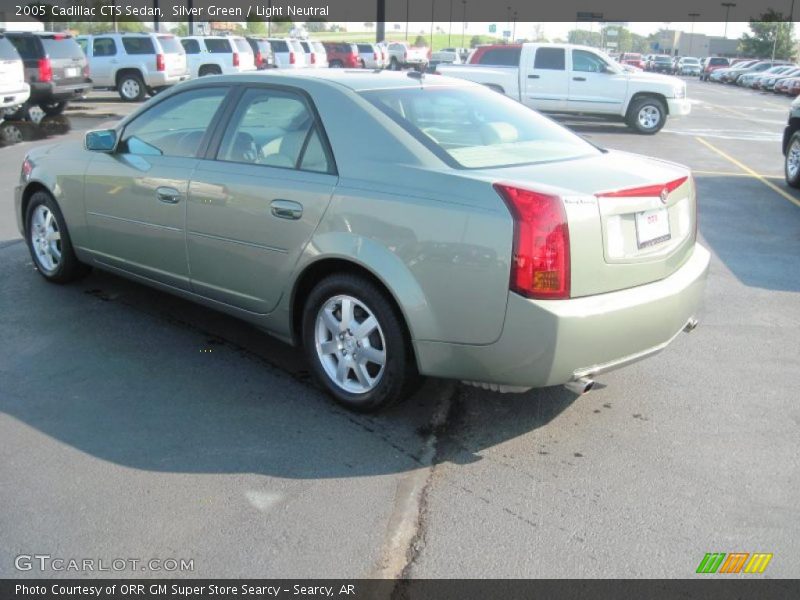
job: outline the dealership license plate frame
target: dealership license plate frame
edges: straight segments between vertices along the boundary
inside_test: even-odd
[[[671,239],[671,233],[669,219],[669,213],[666,207],[659,208],[635,213],[635,222],[637,242],[638,249],[645,249],[667,241]],[[655,220],[651,220],[650,217],[655,217]]]

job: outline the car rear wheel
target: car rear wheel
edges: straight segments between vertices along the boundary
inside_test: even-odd
[[[666,121],[666,109],[663,102],[657,98],[649,97],[644,97],[633,101],[629,108],[626,121],[629,126],[638,132],[644,134],[655,134],[663,127]]]
[[[89,267],[79,262],[73,250],[65,221],[55,200],[47,192],[39,191],[32,195],[26,211],[26,241],[35,266],[46,280],[56,283],[67,283],[84,275],[89,271]]]
[[[146,88],[144,82],[139,74],[131,73],[121,75],[118,82],[118,91],[122,100],[128,102],[138,102],[143,100],[146,94]]]
[[[400,71],[401,69],[399,63],[396,58],[392,57],[390,62],[389,69],[393,71]]]
[[[65,110],[67,106],[67,102],[63,101],[62,102],[58,102],[42,103],[38,105],[41,110],[48,116],[56,116],[62,114]]]
[[[323,279],[310,293],[304,307],[302,337],[305,354],[315,378],[337,402],[352,410],[363,412],[372,412],[397,402],[412,392],[418,377],[414,360],[401,318],[383,292],[370,280],[354,274],[336,274]]]
[[[339,60],[334,60],[329,63],[329,67],[332,68],[343,68],[343,63]]]
[[[800,132],[795,132],[790,139],[787,149],[785,159],[785,176],[787,184],[796,188],[800,188]]]
[[[221,69],[217,66],[211,65],[211,66],[207,65],[200,68],[198,75],[200,77],[212,75],[217,75],[221,74]]]

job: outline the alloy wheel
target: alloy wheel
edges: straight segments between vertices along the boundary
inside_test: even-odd
[[[652,129],[658,126],[661,116],[660,110],[656,107],[652,105],[646,105],[640,109],[637,117],[640,125],[645,129]]]
[[[792,143],[787,153],[786,164],[786,169],[788,178],[793,180],[797,179],[800,172],[800,140],[795,139]]]
[[[123,95],[127,99],[134,99],[138,97],[141,92],[141,88],[139,82],[134,79],[125,79],[122,84],[120,89]]]
[[[371,309],[357,298],[347,295],[337,295],[324,303],[318,312],[315,323],[315,345],[318,358],[326,374],[335,385],[347,392],[355,394],[367,393],[376,387],[384,374],[386,363],[386,342],[381,326]]]
[[[55,216],[49,208],[43,204],[36,207],[31,218],[30,229],[31,244],[39,267],[49,275],[57,270],[61,262],[61,236]]]

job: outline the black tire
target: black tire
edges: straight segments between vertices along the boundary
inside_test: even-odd
[[[365,69],[366,67],[364,59],[360,60],[360,68]]]
[[[411,395],[420,381],[410,343],[400,316],[384,292],[368,279],[354,274],[343,273],[328,276],[315,286],[305,301],[302,318],[302,341],[305,355],[316,380],[338,403],[351,410],[359,412],[373,412],[387,407]],[[317,349],[316,332],[317,318],[324,305],[339,295],[347,295],[366,306],[378,322],[382,338],[377,338],[384,346],[385,363],[377,383],[368,391],[361,393],[352,393],[340,387],[326,371]],[[356,371],[347,370],[344,378],[356,385]],[[341,359],[337,359],[336,365],[341,364]],[[374,373],[369,373],[373,378],[378,376]]]
[[[38,106],[47,116],[57,116],[62,114],[65,110],[68,104],[66,101],[59,102],[40,103]]]
[[[18,107],[14,110],[8,109],[2,117],[4,119],[7,121],[17,121],[30,120],[30,107],[27,103]]]
[[[342,61],[338,60],[334,60],[329,63],[329,68],[343,68],[344,65],[343,65]]]
[[[140,102],[146,97],[147,89],[140,74],[131,72],[119,75],[117,82],[117,89],[121,99],[126,102]]]
[[[221,74],[221,70],[218,66],[212,65],[204,65],[199,69],[198,76],[201,77],[212,75],[217,75]]]
[[[64,218],[56,202],[49,193],[42,191],[37,191],[32,196],[28,204],[25,216],[25,239],[35,267],[47,281],[62,284],[70,282],[85,276],[91,268],[80,262],[75,255]],[[38,240],[34,239],[32,221],[39,206],[43,206],[52,213],[60,238],[56,244],[60,252],[60,259],[54,269],[50,270],[43,264],[38,256],[34,246]]]
[[[641,97],[631,102],[626,118],[627,125],[636,131],[641,134],[650,135],[654,134],[661,130],[666,122],[667,114],[667,110],[663,101],[654,97]],[[652,125],[647,125],[647,120],[643,121],[640,117],[640,113],[649,108]],[[652,118],[657,114],[657,119]]]
[[[401,68],[398,61],[395,57],[391,57],[390,62],[389,69],[393,71],[399,71],[402,69]]]
[[[794,132],[791,137],[787,145],[784,163],[785,178],[788,185],[795,188],[800,188],[800,132]],[[790,160],[795,162],[794,169],[790,164]]]

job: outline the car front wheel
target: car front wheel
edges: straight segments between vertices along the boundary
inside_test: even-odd
[[[67,283],[85,275],[90,268],[79,262],[74,252],[63,216],[56,202],[47,192],[39,191],[32,195],[26,211],[26,241],[35,266],[46,280],[56,283]]]
[[[120,77],[118,85],[118,91],[121,99],[127,102],[138,102],[144,100],[146,93],[146,87],[140,75],[136,74],[125,74]]]
[[[788,185],[796,188],[800,188],[800,132],[795,132],[790,139],[787,149],[785,159],[785,178]]]
[[[661,100],[651,97],[644,97],[636,100],[632,103],[629,109],[626,121],[629,126],[638,132],[644,134],[654,134],[661,130],[666,121],[666,108]]]
[[[366,278],[351,274],[335,274],[324,279],[313,289],[305,303],[303,318],[302,337],[305,354],[315,378],[339,403],[352,410],[363,412],[372,412],[396,403],[412,392],[418,377],[413,357],[401,318],[382,290]]]

